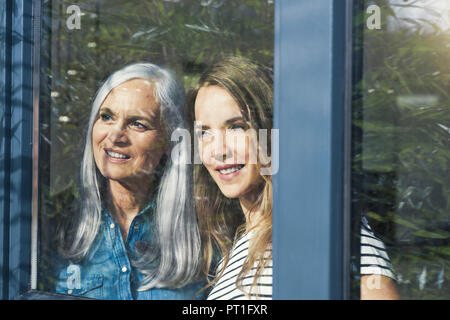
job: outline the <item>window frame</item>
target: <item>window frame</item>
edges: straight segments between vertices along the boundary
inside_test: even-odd
[[[31,261],[31,238],[32,156],[33,89],[33,14],[34,2],[28,1],[8,0],[2,3],[3,8],[0,12],[2,25],[5,35],[1,41],[3,48],[0,57],[2,64],[1,80],[4,84],[1,89],[1,97],[3,106],[0,129],[2,138],[1,155],[1,170],[0,205],[1,209],[0,224],[0,267],[2,271],[0,299],[16,299],[29,289]]]
[[[291,148],[285,143],[279,143],[280,170],[273,178],[274,191],[273,226],[273,258],[274,264],[273,299],[347,299],[349,295],[350,202],[349,193],[349,137],[351,74],[351,25],[353,0],[318,0],[275,0],[275,41],[274,128],[280,128],[280,141],[299,141],[299,147]],[[69,299],[73,297],[37,291],[36,284],[38,228],[38,150],[39,96],[41,1],[7,0],[1,4],[1,22],[6,36],[0,40],[5,49],[0,52],[2,64],[0,75],[5,84],[0,90],[2,102],[5,107],[1,114],[0,177],[0,267],[3,271],[0,283],[0,299]],[[297,121],[292,121],[292,115],[301,114]],[[302,94],[302,103],[298,104],[297,94]],[[299,128],[302,135],[308,139],[298,139]],[[304,49],[314,49],[313,55]],[[304,40],[301,44],[298,40],[299,36]]]

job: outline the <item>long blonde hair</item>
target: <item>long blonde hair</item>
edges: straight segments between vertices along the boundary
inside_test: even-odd
[[[247,295],[251,293],[263,271],[272,258],[272,183],[271,176],[261,175],[263,182],[257,190],[258,194],[249,215],[252,227],[248,228],[238,199],[229,199],[224,196],[203,165],[196,165],[194,171],[194,183],[196,208],[198,215],[200,232],[203,245],[203,263],[202,270],[206,274],[208,283],[205,288],[213,286],[222,275],[230,257],[230,251],[235,242],[243,233],[252,231],[248,253],[237,279],[237,287],[243,291],[242,279],[249,273],[251,268],[256,264],[257,266],[253,282]],[[193,124],[195,100],[200,87],[215,85],[226,89],[239,106],[243,115],[250,124],[251,129],[263,129],[272,130],[273,90],[272,70],[258,65],[243,57],[228,57],[214,64],[203,73],[199,80],[198,86],[190,92],[188,99],[188,113],[189,123]],[[214,264],[214,259],[217,249],[224,260],[216,276],[210,274],[211,268]],[[271,142],[268,136],[268,150],[271,151]],[[258,160],[258,168],[260,173],[261,165]],[[256,211],[258,215],[252,215]]]

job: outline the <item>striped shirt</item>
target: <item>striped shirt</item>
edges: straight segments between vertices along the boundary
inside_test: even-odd
[[[252,289],[250,295],[245,295],[250,291],[250,287],[252,286],[257,267],[256,263],[251,269],[249,273],[242,279],[242,287],[246,293],[237,288],[236,281],[245,260],[248,254],[249,243],[251,235],[251,231],[249,234],[245,234],[238,240],[236,242],[230,253],[230,257],[227,265],[221,277],[212,289],[207,299],[210,300],[242,300],[255,299],[268,300],[272,299],[272,260],[269,261],[258,279],[257,283]],[[223,260],[219,265],[219,270],[222,268]],[[268,249],[266,252],[270,253],[271,249]]]
[[[253,282],[256,269],[256,264],[243,279],[242,286],[245,292],[237,288],[236,281],[245,260],[248,254],[249,243],[251,235],[251,234],[244,234],[235,244],[230,253],[230,258],[226,267],[222,275],[209,294],[207,300],[246,300],[253,299],[268,300],[272,299],[272,259],[265,267],[255,286],[249,295],[247,295]],[[395,279],[391,264],[384,245],[382,241],[375,237],[365,218],[363,218],[361,228],[361,274],[375,274],[384,275],[389,277]],[[219,265],[218,270],[222,268],[223,260]]]
[[[365,217],[362,217],[361,230],[361,241],[360,264],[360,271],[361,275],[366,275],[370,274],[383,275],[396,280],[391,263],[384,244],[380,239],[375,236]]]

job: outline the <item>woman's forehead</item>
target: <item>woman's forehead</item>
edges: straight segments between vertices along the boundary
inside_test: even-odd
[[[136,90],[134,91],[146,90],[153,91],[154,83],[151,81],[147,79],[138,78],[134,78],[123,82],[112,89],[111,91],[121,91]]]
[[[159,106],[153,92],[152,87],[153,85],[148,80],[142,79],[132,79],[121,84],[114,88],[108,95],[103,102],[100,109],[107,108],[114,112],[128,112],[142,114],[147,114],[153,116],[157,116],[159,113]]]
[[[229,92],[224,88],[217,86],[207,86],[199,89],[195,103],[195,113],[196,119],[213,120],[217,121],[221,120],[225,121],[229,118],[243,116],[240,108]]]

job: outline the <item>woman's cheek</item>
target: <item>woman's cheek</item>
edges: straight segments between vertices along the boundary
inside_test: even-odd
[[[146,149],[143,153],[144,163],[145,161],[145,166],[144,166],[146,170],[150,170],[151,172],[156,168],[160,161],[163,155],[166,151],[167,145],[163,137],[159,135],[154,135],[149,139],[145,141],[144,145],[147,145],[147,147],[141,149]]]
[[[211,155],[210,157],[211,152],[210,148],[209,148],[206,146],[204,144],[200,139],[198,143],[198,148],[199,156],[201,161],[204,165],[208,165],[211,164]]]
[[[250,152],[249,137],[246,135],[242,135],[238,136],[235,136],[233,140],[229,141],[232,145],[234,161],[233,162],[237,164],[252,164],[256,163],[256,159],[252,159],[252,153]]]
[[[246,163],[250,164],[255,165],[258,163],[258,144],[257,139],[256,137],[252,135],[253,136],[247,136],[246,144],[245,149],[246,147]]]
[[[93,132],[92,134],[94,147],[95,145],[99,145],[101,144],[107,139],[110,132],[109,129],[110,129],[107,125],[103,124],[102,123],[97,121],[94,125],[93,128]]]

